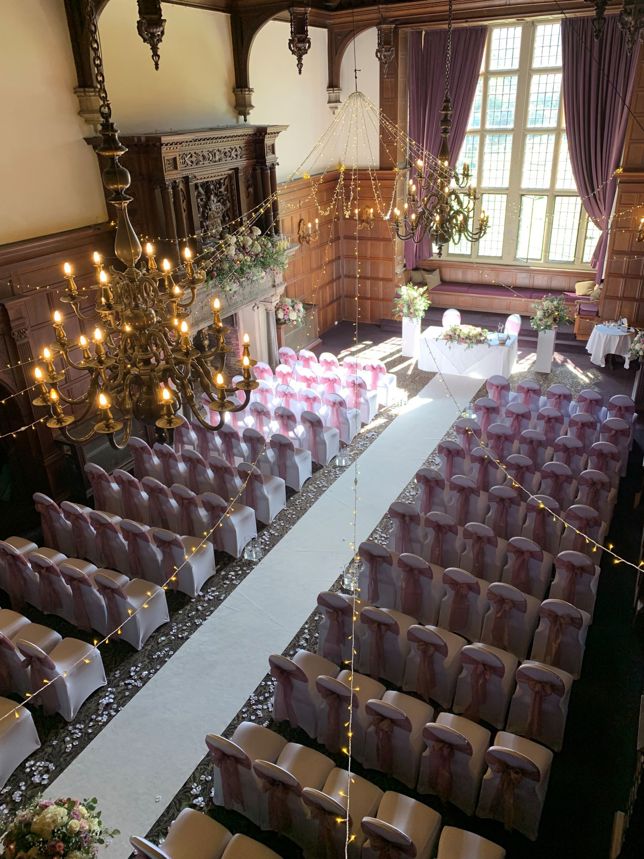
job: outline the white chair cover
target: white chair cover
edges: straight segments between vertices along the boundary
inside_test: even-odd
[[[439,625],[472,641],[479,640],[483,616],[487,608],[486,594],[488,586],[486,582],[461,569],[454,567],[446,568],[443,575],[443,584],[445,588],[445,594],[442,601],[439,616]]]
[[[461,656],[463,667],[457,682],[453,707],[455,713],[462,713],[465,717],[477,722],[482,720],[498,728],[504,726],[510,700],[514,687],[514,677],[518,661],[516,657],[500,649],[486,644],[477,643],[464,646]]]
[[[533,661],[525,661],[519,667],[515,674],[517,686],[511,702],[507,726],[507,730],[544,744],[555,751],[560,751],[562,747],[571,689],[573,682],[572,676],[565,671]]]

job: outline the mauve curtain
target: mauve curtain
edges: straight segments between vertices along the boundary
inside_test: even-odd
[[[447,48],[447,30],[434,31],[411,31],[409,45],[409,136],[426,151],[434,155],[438,154],[440,143],[440,113],[444,97],[445,67]],[[452,125],[449,140],[452,167],[458,158],[463,142],[473,102],[484,50],[487,31],[486,26],[455,29],[452,34],[452,52],[450,94],[452,102]],[[406,242],[405,253],[407,268],[412,269],[419,259],[432,257],[431,241],[425,239],[417,245],[411,240]]]
[[[608,16],[605,21],[603,32],[599,40],[594,39],[591,18],[565,18],[561,21],[564,107],[570,159],[576,185],[586,212],[602,233],[591,262],[597,272],[598,281],[602,276],[608,241],[608,225],[616,191],[616,181],[611,177],[620,163],[628,117],[628,106],[637,62],[637,48],[629,56],[624,35],[618,27],[617,16]]]

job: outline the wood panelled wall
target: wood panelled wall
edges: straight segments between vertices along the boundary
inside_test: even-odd
[[[355,218],[334,217],[323,212],[330,205],[337,188],[339,176],[337,172],[331,173],[319,184],[315,199],[312,193],[310,180],[301,180],[282,185],[280,197],[282,232],[293,242],[297,242],[298,224],[302,218],[305,225],[320,218],[320,236],[316,242],[302,244],[290,260],[286,274],[287,294],[318,305],[319,328],[322,333],[340,320],[355,320],[356,268],[359,273],[357,288],[361,321],[378,323],[384,318],[391,318],[392,302],[396,287],[395,245],[392,241],[390,226],[377,216],[378,205],[368,171],[359,171],[359,208],[374,208],[376,215],[373,229],[363,228],[356,231]],[[393,189],[393,172],[378,170],[377,176],[381,209],[388,209]],[[316,198],[322,212],[317,207]]]
[[[628,126],[622,163],[623,172],[619,175],[614,218],[609,242],[606,271],[600,311],[603,318],[614,319],[624,316],[633,324],[644,327],[644,243],[638,242],[637,237],[640,220],[644,215],[644,50],[640,49],[639,63],[630,103],[631,113]]]
[[[467,262],[435,258],[422,261],[425,269],[438,268],[443,283],[483,284],[487,285],[502,284],[514,287],[522,287],[536,289],[557,289],[563,291],[574,291],[574,286],[577,281],[590,279],[593,274],[586,269],[573,270],[505,265],[486,265],[479,262]]]

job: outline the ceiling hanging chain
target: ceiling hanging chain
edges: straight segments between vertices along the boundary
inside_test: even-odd
[[[388,77],[389,68],[394,63],[396,55],[395,44],[394,40],[395,28],[395,24],[388,24],[384,22],[381,3],[378,4],[380,21],[377,27],[377,47],[375,53],[377,59],[382,67],[384,77]]]
[[[158,72],[160,59],[159,48],[160,44],[164,36],[166,20],[163,18],[161,4],[161,0],[137,0],[138,4],[138,12],[137,31],[143,42],[150,46],[154,67]]]
[[[291,6],[289,10],[290,20],[290,37],[288,43],[289,51],[296,57],[297,61],[298,74],[302,75],[303,65],[303,57],[307,54],[311,47],[311,40],[309,34],[309,15],[310,7],[299,7]]]
[[[87,0],[86,9],[86,17],[89,34],[89,44],[97,92],[100,103],[99,112],[103,123],[111,121],[111,106],[107,92],[105,82],[105,77],[99,38],[98,31],[98,26],[95,8],[93,0]]]

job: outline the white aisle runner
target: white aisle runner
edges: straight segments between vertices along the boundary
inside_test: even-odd
[[[284,650],[316,605],[317,593],[328,588],[351,560],[354,467],[349,467],[147,684],[49,787],[45,796],[98,797],[105,822],[123,833],[100,856],[122,859],[129,854],[128,835],[147,833],[207,751],[203,740],[207,732],[222,732],[268,671],[268,654]],[[481,380],[449,375],[446,380],[459,403],[458,409],[448,396],[439,377],[434,377],[359,458],[357,544],[366,539],[481,385]]]

